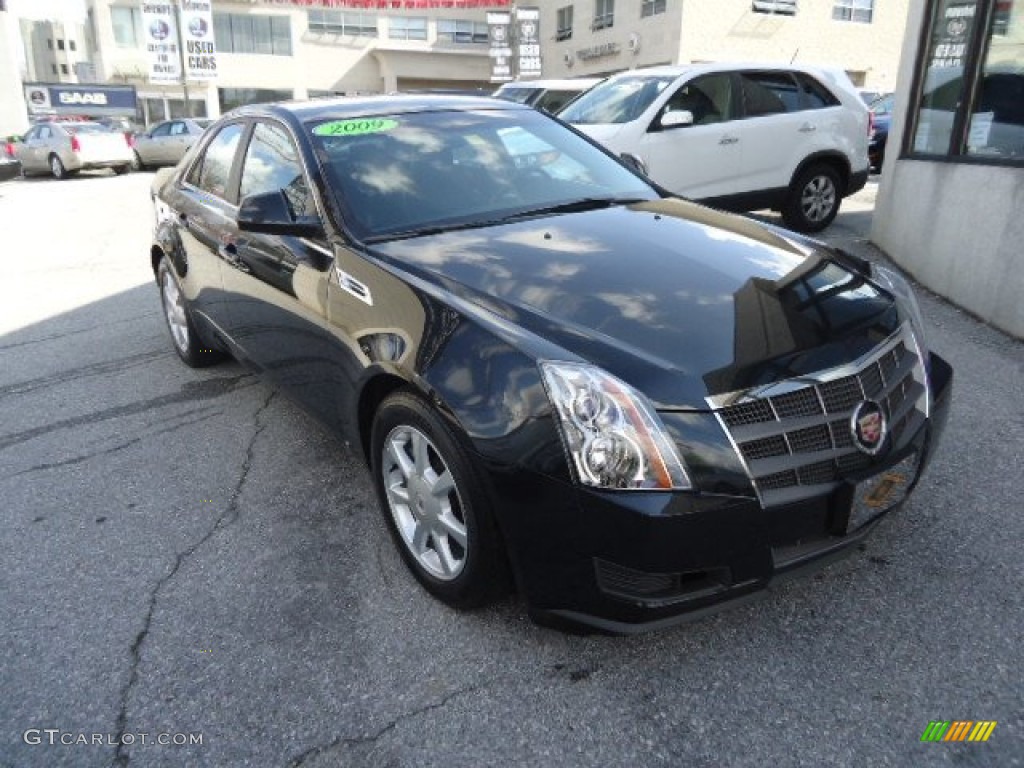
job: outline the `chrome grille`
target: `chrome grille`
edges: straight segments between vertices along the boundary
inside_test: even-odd
[[[923,366],[908,330],[902,329],[857,364],[823,372],[812,377],[782,382],[761,393],[740,393],[708,399],[714,405],[725,405],[716,411],[738,450],[765,506],[772,506],[820,495],[835,487],[846,475],[865,469],[873,461],[855,448],[850,423],[853,410],[865,399],[874,399],[882,405],[888,419],[890,439],[897,447],[905,434],[911,433],[925,419],[927,396]]]

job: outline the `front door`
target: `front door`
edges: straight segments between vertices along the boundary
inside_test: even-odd
[[[342,394],[338,389],[351,387],[350,377],[338,357],[344,347],[330,330],[327,314],[328,288],[333,266],[332,252],[325,236],[312,238],[239,232],[237,240],[223,253],[222,271],[228,304],[229,332],[252,362],[289,389],[308,407],[337,425]],[[278,191],[284,194],[294,217],[319,215],[310,185],[292,137],[284,125],[269,120],[256,122],[242,164],[238,197],[241,202],[248,196]]]
[[[651,178],[674,193],[694,199],[714,197],[734,193],[742,171],[742,149],[736,129],[736,101],[733,91],[734,81],[729,73],[716,73],[697,77],[679,86],[659,111],[640,141],[640,156],[646,164]],[[670,111],[689,111],[693,117],[692,124],[662,129],[660,122],[664,114]]]

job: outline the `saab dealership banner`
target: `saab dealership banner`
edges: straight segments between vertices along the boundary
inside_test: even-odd
[[[189,79],[200,81],[217,79],[216,54],[213,27],[211,0],[181,0],[181,18],[186,74]]]
[[[33,115],[74,115],[98,117],[103,116],[134,116],[136,112],[136,91],[134,86],[110,85],[72,85],[37,83],[29,83],[24,85],[24,90],[29,113]]]
[[[156,83],[177,83],[181,81],[182,74],[174,5],[170,2],[142,2],[142,18],[145,35],[145,46],[149,63],[149,81]]]

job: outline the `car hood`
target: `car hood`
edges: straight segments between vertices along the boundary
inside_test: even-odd
[[[603,144],[607,146],[611,146],[617,136],[623,129],[625,124],[572,124],[575,128],[599,143]]]
[[[854,361],[894,332],[899,325],[894,300],[833,253],[752,221],[675,199],[669,199],[375,244],[370,252],[511,321],[569,352],[609,371],[645,393],[659,409],[708,409],[707,397],[799,376]]]

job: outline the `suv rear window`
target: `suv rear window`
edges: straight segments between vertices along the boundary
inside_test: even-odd
[[[840,101],[831,91],[812,76],[802,73],[796,73],[804,99],[804,109],[819,109],[839,105]]]

